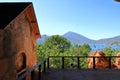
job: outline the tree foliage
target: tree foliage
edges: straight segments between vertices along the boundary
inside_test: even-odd
[[[52,36],[46,39],[44,43],[42,44],[37,44],[37,57],[38,61],[37,59],[38,62],[42,60],[47,56],[88,56],[90,54],[91,50],[90,46],[88,44],[76,45],[71,45],[70,41],[69,41],[65,38],[61,36],[57,35],[53,35],[55,36]],[[70,67],[68,68],[73,67],[77,67],[77,58],[66,58],[65,61],[65,66],[66,68]],[[62,63],[60,58],[56,58],[54,59],[50,59],[50,65],[52,66],[49,66],[55,68],[59,68],[61,67],[61,63]],[[112,49],[111,47],[107,47],[102,50],[108,55],[106,56],[112,56],[116,55],[117,52],[118,54],[119,50]],[[80,58],[80,64],[81,68],[87,68],[87,58]]]
[[[120,50],[116,49],[112,49],[112,47],[107,47],[103,49],[103,52],[108,56],[116,56],[119,51],[120,53]],[[115,62],[116,57],[113,57],[112,60],[112,62]]]
[[[45,45],[43,46],[49,49],[49,50],[53,49],[51,50],[55,49],[59,50],[56,52],[61,53],[62,51],[62,53],[67,50],[68,50],[71,45],[70,41],[69,41],[65,38],[63,36],[55,35],[53,36],[52,36],[45,41],[43,45]]]

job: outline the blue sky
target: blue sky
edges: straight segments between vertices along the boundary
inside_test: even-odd
[[[28,2],[33,2],[34,7],[39,26],[40,32],[42,34],[53,35],[57,34],[62,35],[67,32],[70,31],[72,31],[78,33],[87,37],[91,39],[95,39],[95,40],[103,38],[107,38],[116,36],[120,36],[120,3],[116,2],[113,0],[0,0],[2,2],[8,1],[17,2],[23,2],[21,1]]]

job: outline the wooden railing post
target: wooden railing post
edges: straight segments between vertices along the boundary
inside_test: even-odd
[[[41,65],[39,65],[39,70],[38,75],[38,79],[41,80]]]
[[[62,57],[62,69],[64,69],[64,57]]]
[[[46,72],[46,61],[44,61],[44,65],[43,69],[44,67],[43,72]]]
[[[49,58],[48,56],[47,63],[47,67],[49,70]]]
[[[78,60],[77,65],[78,65],[77,68],[80,69],[80,57],[77,57],[77,62]]]
[[[95,57],[93,57],[93,69],[97,68],[95,66]]]
[[[34,69],[31,73],[31,80],[34,80]]]
[[[111,69],[111,57],[109,55],[109,69]]]

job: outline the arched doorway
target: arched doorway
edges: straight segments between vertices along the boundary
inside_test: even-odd
[[[17,74],[18,78],[20,76],[25,72],[26,72],[26,57],[25,53],[20,53],[18,54],[17,54],[16,58],[16,62]],[[25,79],[26,78],[22,79],[25,80]]]
[[[16,62],[17,66],[16,64],[17,68],[17,72],[19,72],[24,69],[26,68],[26,57],[25,53],[22,53],[18,54],[19,55],[15,58],[17,59]]]

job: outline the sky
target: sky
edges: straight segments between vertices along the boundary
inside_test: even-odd
[[[87,37],[90,39],[98,40],[98,39],[114,37],[115,36],[120,36],[120,3],[113,0],[0,0],[0,2],[33,2],[34,7],[37,20],[39,27],[39,28],[41,35],[45,34],[50,35],[57,35],[55,34],[61,35],[65,34],[65,33],[70,31],[75,32],[82,35]]]

